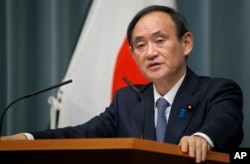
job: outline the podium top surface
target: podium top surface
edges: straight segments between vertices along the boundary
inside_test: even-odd
[[[100,150],[98,151],[107,150],[132,150],[139,151],[156,153],[161,154],[165,154],[178,157],[178,156],[183,157],[189,158],[187,154],[182,153],[177,145],[165,143],[161,143],[149,140],[140,139],[134,138],[102,138],[104,139],[96,138],[90,139],[48,139],[29,141],[0,141],[0,152],[19,151],[33,151],[40,150],[38,151],[72,150],[87,150],[85,151],[94,150]],[[228,154],[211,151],[209,151],[207,155],[207,161],[214,161],[220,163],[229,163],[230,158]]]

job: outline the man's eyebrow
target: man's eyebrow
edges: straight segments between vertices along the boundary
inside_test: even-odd
[[[166,33],[160,30],[155,32],[151,35],[153,36],[164,35],[166,35]]]
[[[160,30],[155,32],[154,32],[150,35],[152,36],[155,37],[153,36],[166,35],[166,33]],[[144,37],[142,36],[136,36],[134,40],[134,44],[135,43],[144,39]]]
[[[143,40],[144,37],[142,36],[136,36],[134,40],[134,44],[135,43],[139,41]]]

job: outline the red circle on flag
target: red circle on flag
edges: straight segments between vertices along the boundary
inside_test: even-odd
[[[115,66],[113,78],[112,93],[112,98],[117,90],[127,85],[121,78],[125,76],[130,81],[134,84],[144,84],[149,82],[141,73],[132,56],[129,51],[129,45],[127,39],[125,39],[120,50],[118,55],[117,58]]]

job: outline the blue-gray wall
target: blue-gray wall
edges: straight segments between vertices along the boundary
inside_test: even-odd
[[[0,41],[1,45],[0,54],[0,103],[0,113],[2,113],[4,107],[8,105],[13,100],[31,92],[42,89],[61,82],[67,68],[70,58],[72,54],[83,25],[85,17],[91,4],[91,0],[4,0],[0,0]],[[3,129],[4,134],[9,134],[24,131],[46,129],[49,125],[49,116],[50,108],[47,102],[48,96],[56,93],[56,89],[19,102],[10,108],[4,120]]]

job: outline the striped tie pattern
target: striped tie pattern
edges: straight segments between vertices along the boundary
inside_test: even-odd
[[[170,105],[167,100],[166,100],[163,98],[159,98],[156,103],[156,106],[158,110],[157,122],[156,127],[156,137],[157,141],[162,142],[164,142],[165,134],[166,130],[167,122],[165,114],[166,108]]]

